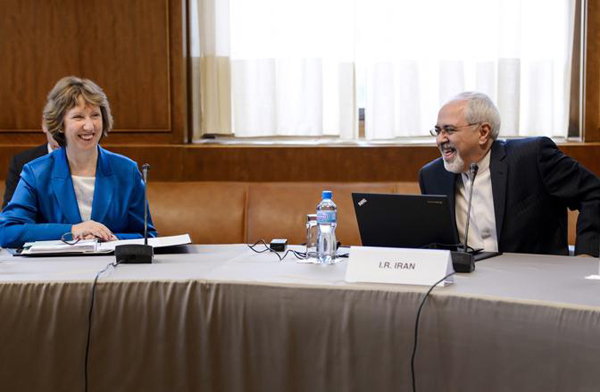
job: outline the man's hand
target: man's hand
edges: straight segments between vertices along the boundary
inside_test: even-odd
[[[92,239],[96,238],[105,241],[109,241],[117,239],[111,231],[107,227],[100,223],[91,220],[89,221],[83,222],[72,226],[71,230],[73,239]]]

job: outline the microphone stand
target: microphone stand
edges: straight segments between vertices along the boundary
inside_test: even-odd
[[[465,233],[465,237],[463,249],[464,252],[468,252],[468,248],[467,245],[469,229],[470,222],[470,218],[472,202],[473,191],[475,178],[478,172],[478,164],[472,163],[469,168],[471,175],[471,182],[469,199],[467,217],[466,228]]]
[[[148,172],[150,165],[146,162],[142,167],[142,171],[144,186],[144,245],[148,247],[148,238],[147,234],[148,224],[148,214],[147,191],[147,180]],[[471,196],[472,194],[472,187],[471,189]]]
[[[152,263],[153,255],[153,247],[148,244],[148,235],[147,231],[148,227],[148,215],[147,192],[147,178],[150,165],[146,163],[142,167],[142,171],[144,186],[144,244],[137,244],[119,245],[115,247],[115,255],[117,264],[126,264],[130,263],[134,264],[147,263]]]
[[[460,248],[456,251],[451,252],[453,266],[456,272],[471,272],[475,269],[474,256],[472,253],[468,252],[468,237],[473,191],[475,178],[478,171],[478,166],[476,163],[472,163],[469,167],[469,171],[471,175],[471,182],[466,225],[464,243],[462,249]]]

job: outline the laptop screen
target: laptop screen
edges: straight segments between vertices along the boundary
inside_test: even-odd
[[[447,195],[416,195],[352,193],[353,203],[363,246],[414,248],[422,248],[432,244],[447,245],[454,245],[458,243],[457,233],[453,221]]]

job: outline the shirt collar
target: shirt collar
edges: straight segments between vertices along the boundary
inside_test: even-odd
[[[489,170],[490,161],[491,157],[491,148],[490,148],[484,157],[478,162],[476,162],[478,166],[478,172],[479,174],[488,170]],[[469,171],[461,173],[464,180],[468,180],[470,178],[469,175]]]
[[[485,171],[489,169],[490,162],[491,156],[491,148],[490,148],[484,157],[478,162],[477,163],[479,167],[479,172]]]

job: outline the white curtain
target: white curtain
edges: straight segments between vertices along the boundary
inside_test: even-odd
[[[357,106],[366,107],[365,137],[369,140],[390,140],[405,137],[425,136],[436,121],[438,108],[455,94],[468,90],[484,91],[498,104],[502,117],[501,136],[549,135],[563,137],[567,134],[575,0],[198,0],[199,42],[199,87],[195,92],[202,104],[201,121],[196,128],[202,133],[232,133],[239,137],[274,136],[338,136],[346,140],[357,137]]]
[[[203,133],[234,133],[236,137],[287,136],[332,136],[353,140],[357,134],[357,111],[354,95],[355,88],[354,51],[355,10],[351,2],[344,0],[198,0],[200,31],[200,99],[203,103],[200,127]]]
[[[501,136],[519,136],[547,134],[553,136],[567,136],[574,11],[574,0],[452,0],[402,1],[370,0],[359,3],[361,17],[358,52],[366,81],[366,139],[387,139],[405,136],[424,136],[435,123],[439,107],[447,100],[461,91],[476,90],[488,94],[497,104],[502,116]]]

